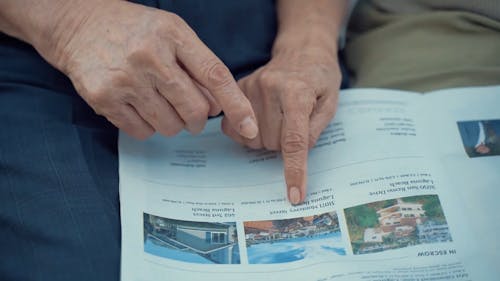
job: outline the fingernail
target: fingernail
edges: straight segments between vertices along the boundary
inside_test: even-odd
[[[295,187],[291,187],[289,190],[289,198],[290,202],[294,205],[296,205],[300,203],[301,196],[299,188]]]
[[[246,117],[240,124],[240,134],[245,137],[249,139],[252,139],[256,137],[258,133],[258,128],[256,123],[253,119],[252,117]]]

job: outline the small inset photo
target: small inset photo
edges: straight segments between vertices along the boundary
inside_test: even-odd
[[[144,252],[164,258],[192,263],[211,264],[240,264],[240,257],[237,237],[236,222],[218,223],[176,220],[152,215],[144,213],[143,217],[144,221]]]
[[[437,195],[421,195],[374,202],[349,208],[344,210],[352,247],[354,255],[365,254],[407,247],[420,244],[443,242],[448,242],[452,241],[448,226],[439,199]]]
[[[458,127],[466,153],[469,157],[496,156],[500,155],[500,120],[478,120],[476,121],[463,121],[457,122]]]
[[[322,258],[335,255],[346,255],[345,248],[342,242],[338,219],[336,212],[330,212],[319,215],[279,220],[257,221],[252,221],[244,222],[245,235],[248,260],[250,264],[267,264],[291,262],[306,259]]]

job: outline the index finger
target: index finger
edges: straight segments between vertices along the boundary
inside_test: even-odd
[[[295,110],[287,110],[284,108],[284,115],[281,136],[281,148],[284,164],[284,171],[288,194],[289,201],[295,205],[303,202],[306,193],[307,173],[307,165],[309,130],[309,118],[310,112],[307,110],[303,110],[307,107],[305,106]]]
[[[197,36],[193,34],[193,38],[189,38],[181,47],[177,48],[176,52],[178,58],[193,78],[210,92],[222,108],[230,123],[234,130],[245,138],[252,139],[256,137],[258,133],[258,129],[254,112],[250,103],[238,86],[231,73],[219,58],[205,46]]]

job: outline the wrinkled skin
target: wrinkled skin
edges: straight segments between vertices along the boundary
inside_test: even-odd
[[[104,116],[116,126],[132,136],[141,139],[149,137],[156,131],[167,136],[173,136],[184,128],[194,134],[199,133],[204,127],[208,116],[215,116],[223,109],[233,129],[246,138],[253,138],[258,133],[253,110],[226,66],[207,48],[184,21],[176,15],[168,12],[120,1],[111,1],[99,4],[90,15],[76,25],[71,34],[62,36],[64,42],[56,53],[48,52],[47,57],[51,60],[70,77],[78,92],[97,113]]]
[[[316,142],[320,134],[334,116],[341,79],[336,53],[316,48],[309,49],[303,48],[301,50],[277,52],[269,63],[238,82],[241,88],[251,102],[257,117],[258,123],[260,129],[257,137],[251,140],[240,137],[232,128],[227,117],[223,121],[223,131],[233,139],[252,148],[265,148],[269,150],[281,150],[284,161],[285,178],[287,183],[289,200],[295,204],[302,202],[306,194],[307,170],[307,159],[308,151]]]
[[[30,43],[50,63],[63,72],[71,79],[77,91],[96,112],[130,135],[143,140],[156,132],[172,137],[184,128],[194,134],[202,130],[208,117],[224,111],[223,131],[235,140],[250,147],[282,151],[288,196],[293,205],[302,203],[306,195],[308,149],[314,145],[320,133],[334,115],[338,91],[341,78],[336,55],[339,30],[345,14],[346,1],[317,0],[313,1],[293,0],[276,0],[279,28],[270,62],[237,83],[227,68],[200,40],[187,24],[175,14],[120,0],[5,0],[0,2],[0,31]]]

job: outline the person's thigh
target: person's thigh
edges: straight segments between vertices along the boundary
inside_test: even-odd
[[[68,80],[38,57],[29,46],[0,34],[0,140],[0,280],[119,280],[120,233],[116,144],[117,131],[92,112],[75,93]]]

